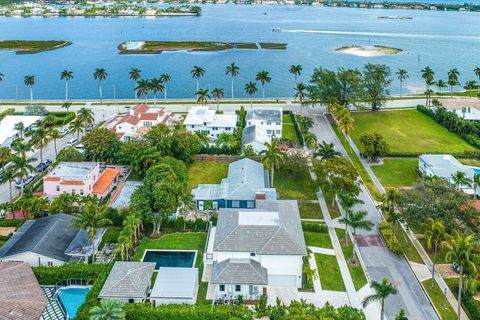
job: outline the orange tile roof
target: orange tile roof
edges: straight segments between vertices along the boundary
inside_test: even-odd
[[[129,115],[126,115],[120,119],[117,123],[116,125],[118,125],[125,122],[135,125],[141,120],[138,117]]]
[[[167,114],[162,121],[163,124],[166,124],[170,118],[169,114],[168,116]]]
[[[65,180],[60,183],[62,185],[84,185],[84,182],[83,181],[73,180]]]
[[[119,170],[111,168],[106,168],[105,170],[95,183],[93,186],[92,192],[98,194],[103,194],[107,189],[113,182],[120,172]]]
[[[60,177],[55,177],[52,176],[44,178],[45,181],[60,181]]]
[[[140,114],[140,119],[143,120],[157,120],[157,119],[159,115],[158,113],[144,113]]]
[[[138,115],[140,113],[144,113],[148,111],[149,109],[149,107],[145,104],[142,104],[135,106],[133,109],[135,115]]]

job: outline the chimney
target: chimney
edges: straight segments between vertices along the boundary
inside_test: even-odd
[[[255,196],[255,200],[265,200],[265,192],[256,192]]]

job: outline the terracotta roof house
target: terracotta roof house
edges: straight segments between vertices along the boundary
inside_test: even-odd
[[[23,262],[0,262],[0,319],[5,320],[36,320],[41,319],[42,313],[47,305],[47,301],[43,294],[38,282],[29,265]]]
[[[122,117],[111,129],[116,133],[118,138],[123,142],[128,141],[133,137],[140,136],[145,132],[144,128],[149,128],[162,123],[168,126],[173,125],[174,119],[171,113],[166,112],[163,108],[152,108],[144,104],[140,104],[130,110],[129,113]]]

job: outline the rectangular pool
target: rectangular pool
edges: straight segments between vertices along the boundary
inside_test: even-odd
[[[175,267],[190,268],[194,267],[197,252],[193,250],[146,250],[143,257],[142,262],[156,262],[155,270],[157,271],[161,267]]]
[[[86,296],[91,288],[88,287],[66,287],[58,289],[58,297],[67,315],[68,319],[73,319],[76,315],[77,311],[80,306],[85,300]]]

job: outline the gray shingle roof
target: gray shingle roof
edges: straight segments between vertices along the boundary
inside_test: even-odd
[[[142,299],[146,297],[147,292],[150,286],[151,278],[156,264],[152,262],[127,262],[117,261],[114,265],[103,286],[99,294],[99,298],[122,298],[131,299],[138,298]]]
[[[55,214],[50,216],[34,220],[30,220],[24,223],[4,245],[0,250],[0,257],[3,258],[27,252],[31,252],[62,261],[69,261],[72,257],[64,253],[75,238],[81,233],[86,234],[85,230],[73,229],[69,228],[74,217],[66,214]],[[76,244],[88,246],[89,242],[88,237],[82,237],[84,244]]]
[[[268,273],[266,268],[262,267],[260,263],[251,259],[228,259],[218,263],[214,261],[211,280],[211,284],[229,284],[268,285]]]
[[[257,208],[253,210],[241,209],[224,209],[219,212],[214,242],[214,251],[251,252],[267,255],[306,255],[306,250],[297,203],[295,200],[266,200],[262,201],[257,201]]]
[[[266,188],[264,176],[264,171],[263,164],[247,158],[245,158],[234,162],[229,165],[228,176],[228,194],[226,199],[237,200],[255,200],[255,193],[261,189]]]
[[[249,121],[247,120],[255,119],[264,120],[268,122],[281,122],[282,116],[282,111],[278,109],[276,110],[252,110],[247,112],[246,120]]]

